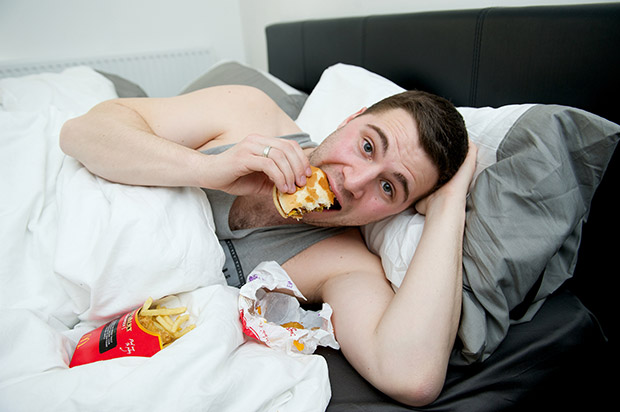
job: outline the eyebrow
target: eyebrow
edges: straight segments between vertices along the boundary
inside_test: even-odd
[[[367,124],[367,126],[375,131],[379,136],[382,145],[383,155],[389,150],[389,142],[383,130],[377,126],[372,124]],[[405,202],[408,199],[410,194],[408,182],[404,175],[395,171],[393,174],[396,179],[402,187],[405,194]]]
[[[410,193],[409,190],[408,182],[407,180],[401,173],[395,172],[394,175],[403,187],[403,189],[405,193],[405,203],[409,198]]]
[[[386,135],[385,134],[382,129],[375,125],[371,124],[367,124],[367,126],[375,131],[379,136],[382,143],[382,145],[383,153],[387,152],[389,148],[389,142]]]

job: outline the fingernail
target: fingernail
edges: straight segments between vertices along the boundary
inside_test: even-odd
[[[312,170],[309,166],[306,170],[306,174],[308,177],[312,175]]]

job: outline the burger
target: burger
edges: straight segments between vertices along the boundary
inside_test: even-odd
[[[312,171],[312,175],[308,178],[305,186],[297,188],[295,193],[290,194],[280,192],[274,185],[273,192],[273,200],[276,207],[281,216],[285,218],[291,217],[298,220],[302,219],[303,215],[310,212],[321,211],[326,208],[330,208],[334,203],[335,197],[329,186],[327,177],[321,169],[311,166]]]

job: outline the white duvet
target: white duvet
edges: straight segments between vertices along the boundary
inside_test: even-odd
[[[117,96],[111,83],[89,68],[81,67],[59,73],[0,80],[0,366],[0,410],[15,411],[161,410],[170,411],[318,411],[326,409],[330,394],[326,363],[321,356],[285,354],[243,336],[237,306],[239,290],[226,286],[221,269],[224,256],[214,235],[211,210],[203,191],[193,188],[173,189],[123,186],[99,179],[59,150],[58,137],[61,126],[68,119],[84,113],[97,102]],[[174,294],[196,320],[197,328],[151,358],[122,358],[69,368],[68,363],[81,335],[140,305],[148,297],[158,298]]]

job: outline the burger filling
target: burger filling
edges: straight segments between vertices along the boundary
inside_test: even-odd
[[[280,214],[284,217],[292,217],[298,220],[302,218],[303,214],[311,212],[319,212],[334,206],[336,210],[340,210],[341,207],[331,190],[328,180],[324,173],[313,166],[313,174],[308,178],[307,183],[304,187],[297,188],[296,192],[292,194],[285,194],[278,192],[275,185],[273,191],[273,197]]]

